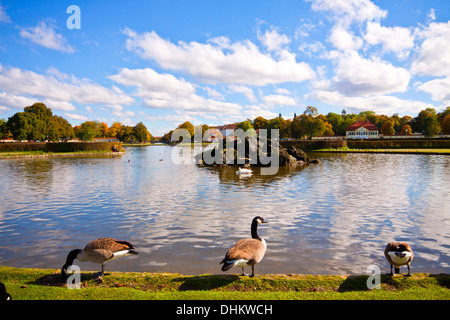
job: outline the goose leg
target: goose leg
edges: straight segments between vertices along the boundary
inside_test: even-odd
[[[246,274],[244,268],[244,267],[242,267],[242,276],[248,276],[247,272]]]
[[[255,275],[254,269],[254,265],[252,265],[252,272],[251,277],[254,277]]]

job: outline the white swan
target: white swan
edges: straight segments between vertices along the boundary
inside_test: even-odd
[[[243,168],[239,168],[238,172],[237,170],[236,173],[237,174],[252,174],[252,170],[250,169]]]

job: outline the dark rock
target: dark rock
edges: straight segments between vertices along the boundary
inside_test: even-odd
[[[283,147],[277,142],[262,137],[252,138],[245,137],[244,139],[226,139],[216,148],[211,148],[200,153],[194,156],[196,163],[202,165],[229,165],[244,164],[246,168],[253,166],[270,166],[270,164],[260,162],[262,158],[266,159],[271,157],[271,148],[274,143],[278,144],[278,153],[279,166],[295,166],[304,165],[310,162],[309,158],[305,152],[291,145],[287,149]]]

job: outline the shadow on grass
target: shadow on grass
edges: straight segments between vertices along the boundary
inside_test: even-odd
[[[196,290],[211,290],[219,288],[224,287],[235,281],[239,279],[240,277],[236,275],[202,275],[198,276],[186,277],[181,277],[173,279],[174,282],[182,282],[178,289],[179,291]]]
[[[337,290],[339,292],[360,291],[364,291],[369,290],[367,286],[367,282],[368,276],[364,275],[357,275],[353,276],[348,276],[341,284]]]
[[[62,277],[60,273],[53,273],[51,274],[45,275],[33,281],[31,281],[27,284],[41,285],[42,286],[61,287],[67,284],[67,281],[62,279]],[[92,281],[96,280],[98,277],[98,273],[81,273],[80,276],[80,280],[81,282]],[[104,277],[108,276],[108,273],[105,273]]]
[[[445,274],[441,273],[442,274],[431,274],[428,276],[433,277],[434,277],[439,285],[448,289],[450,289],[450,276],[449,274]]]

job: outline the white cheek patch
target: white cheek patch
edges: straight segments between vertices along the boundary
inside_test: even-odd
[[[403,251],[402,254],[404,254],[404,257],[400,257],[393,251],[388,252],[388,253],[392,261],[396,264],[406,264],[410,258],[411,256],[411,252],[407,251]]]

